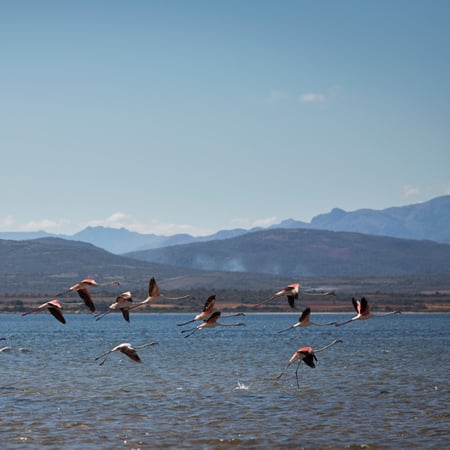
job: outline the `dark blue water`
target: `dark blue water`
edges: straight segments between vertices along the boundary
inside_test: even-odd
[[[348,448],[450,448],[450,399],[449,372],[450,314],[405,314],[350,324],[342,327],[307,327],[280,334],[275,332],[296,322],[298,314],[252,315],[226,319],[227,323],[244,320],[248,326],[202,330],[185,340],[176,324],[192,315],[158,314],[134,314],[129,325],[118,314],[112,314],[97,322],[89,315],[67,315],[67,325],[62,325],[46,312],[29,316],[0,315],[0,336],[9,338],[0,345],[13,347],[10,352],[0,352],[1,377],[0,388],[0,432],[2,448],[107,449],[170,448],[221,449],[298,448],[317,449]],[[322,347],[336,338],[345,341],[318,354],[317,368],[312,369],[303,364],[299,370],[300,389],[297,388],[294,363],[280,380],[275,379],[296,350],[303,346]],[[137,345],[156,340],[160,345],[138,350],[142,363],[135,363],[120,353],[112,353],[102,367],[94,358],[122,341]],[[314,321],[344,320],[352,315],[314,315]]]

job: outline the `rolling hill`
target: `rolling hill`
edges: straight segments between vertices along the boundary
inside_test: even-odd
[[[170,247],[166,248],[167,254],[151,255],[159,262],[151,262],[113,254],[87,243],[56,238],[45,238],[22,241],[0,240],[0,302],[2,311],[21,312],[27,303],[39,302],[67,289],[82,278],[92,277],[102,284],[115,280],[121,283],[120,289],[112,286],[95,289],[96,305],[104,309],[118,293],[131,290],[135,299],[145,298],[149,277],[154,275],[165,295],[183,295],[189,293],[196,298],[168,307],[174,310],[196,310],[211,293],[216,293],[228,308],[257,303],[271,293],[293,282],[301,282],[302,290],[335,291],[338,297],[314,297],[316,310],[348,310],[350,296],[358,292],[371,293],[390,293],[382,297],[388,306],[394,303],[410,310],[422,310],[447,308],[450,289],[448,255],[450,246],[428,242],[409,241],[356,234],[309,230],[267,230],[225,240]],[[275,310],[284,310],[285,301],[267,307]],[[238,272],[243,269],[261,270],[267,273]],[[428,296],[427,291],[434,296],[432,305]],[[357,276],[370,271],[371,276]],[[424,271],[423,276],[412,275]],[[162,263],[175,261],[176,265]]]
[[[274,229],[253,232],[233,238],[201,243],[195,243],[129,253],[127,256],[149,262],[153,262],[199,270],[259,273],[297,277],[357,277],[366,276],[379,277],[429,275],[450,275],[450,245],[427,241],[409,240],[355,233],[302,229]]]
[[[206,288],[207,289],[225,289],[238,286],[244,289],[254,290],[282,286],[290,282],[290,278],[279,276],[270,276],[258,274],[227,274],[212,271],[206,272],[199,270],[148,262],[123,256],[118,256],[87,243],[50,237],[22,241],[0,240],[0,294],[25,294],[35,296],[47,294],[52,295],[57,292],[62,292],[82,278],[91,277],[102,283],[118,280],[122,284],[121,292],[129,289],[145,292],[150,276],[155,276],[161,288],[169,290]],[[108,288],[103,288],[117,294],[117,288]]]

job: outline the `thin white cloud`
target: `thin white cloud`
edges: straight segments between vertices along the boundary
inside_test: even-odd
[[[418,186],[406,185],[403,188],[403,193],[404,197],[408,198],[415,197],[419,196],[421,192],[419,187]]]
[[[88,221],[84,226],[88,226],[95,227],[100,226],[112,228],[118,228],[127,227],[133,223],[133,219],[128,215],[124,213],[116,212],[105,218],[101,219],[96,219]]]
[[[26,231],[39,230],[44,230],[49,232],[53,232],[53,231],[57,232],[58,230],[63,228],[71,223],[70,221],[65,219],[61,219],[56,221],[48,219],[44,219],[39,221],[34,221],[28,222],[25,226]]]
[[[423,198],[423,201],[426,201],[430,199],[446,195],[450,195],[450,182],[444,181],[437,181],[431,184],[419,186],[420,185],[404,185],[402,194],[404,198],[408,200],[412,199],[416,201],[419,197]]]
[[[166,236],[183,233],[190,234],[196,236],[202,236],[212,234],[216,230],[204,229],[200,229],[188,224],[180,224],[166,223],[158,220],[142,221],[136,219],[130,215],[120,212],[116,212],[105,218],[91,220],[86,222],[76,223],[66,219],[53,220],[45,219],[32,220],[26,223],[19,223],[14,217],[10,216],[0,219],[0,232],[30,232],[43,231],[54,234],[60,234],[71,235],[80,231],[89,226],[93,227],[100,226],[117,229],[124,228],[128,230],[144,234],[154,234]]]
[[[19,223],[13,218],[10,216],[1,222],[1,229],[5,231],[15,231],[24,232],[41,231],[45,231],[50,233],[61,234],[63,229],[68,227],[71,223],[71,221],[66,219],[62,219],[56,220],[46,219],[32,220],[28,222],[24,223]]]
[[[279,222],[276,216],[264,218],[253,220],[246,218],[235,218],[230,221],[232,228],[239,228],[250,229],[256,227],[260,227],[265,228],[277,223]]]
[[[153,221],[142,223],[135,223],[131,225],[126,227],[128,230],[140,233],[148,234],[153,234],[165,236],[169,236],[177,234],[189,234],[195,236],[201,236],[208,235],[213,233],[213,231],[204,229],[199,229],[191,225],[187,224],[179,224],[165,223],[155,220],[151,220]]]
[[[309,93],[301,94],[300,98],[300,102],[304,103],[319,104],[324,103],[326,99],[324,94],[312,93],[313,92]]]
[[[94,227],[99,226],[118,229],[121,228],[125,228],[128,230],[143,234],[153,234],[167,236],[175,234],[185,233],[197,236],[211,234],[213,231],[204,229],[202,230],[188,224],[181,224],[165,223],[155,219],[148,221],[139,221],[132,216],[121,212],[116,212],[103,219],[92,220],[84,224],[81,228],[88,226]]]
[[[206,236],[212,234],[218,230],[204,229],[200,229],[189,224],[177,224],[164,222],[154,219],[147,221],[141,221],[136,219],[130,215],[121,212],[117,212],[104,219],[93,220],[83,224],[79,229],[83,229],[88,226],[102,226],[110,228],[125,228],[128,230],[143,234],[154,234],[164,236],[168,236],[176,234],[185,233],[195,236]],[[237,218],[230,221],[230,228],[239,228],[250,229],[256,227],[261,227],[265,228],[276,223],[278,219],[274,216],[270,217],[253,220],[246,218]],[[225,223],[223,229],[227,228]]]
[[[311,104],[322,104],[334,98],[339,95],[342,91],[342,86],[336,85],[326,89],[325,93],[307,92],[299,96],[298,99],[300,103]],[[266,99],[270,103],[274,104],[279,103],[286,102],[292,99],[292,96],[285,91],[280,89],[273,89],[270,93]]]

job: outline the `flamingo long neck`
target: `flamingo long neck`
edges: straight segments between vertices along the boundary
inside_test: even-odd
[[[242,316],[245,315],[244,313],[240,312],[236,313],[232,313],[226,314],[221,315],[222,318],[225,317]]]
[[[284,292],[283,291],[279,291],[283,293],[277,293],[275,294],[271,297],[263,301],[258,304],[255,305],[255,307],[258,307],[262,305],[266,304],[280,296],[284,294]]]
[[[394,312],[389,312],[384,314],[373,316],[376,317],[383,317],[391,315],[398,314],[401,312],[399,311],[392,311]]]
[[[38,307],[26,312],[25,312],[20,315],[24,316],[35,313],[42,311],[45,307],[47,305],[43,306],[42,305]]]
[[[335,340],[333,341],[329,344],[317,350],[315,350],[315,354],[316,353],[320,352],[338,343],[340,343],[343,341],[339,340]]]
[[[168,297],[160,295],[161,296],[157,296],[163,298],[167,300],[179,300],[186,299],[190,298],[190,295],[188,295],[177,297]],[[155,297],[154,297],[152,298],[157,298]]]
[[[134,349],[140,349],[155,345],[159,344],[157,343],[159,342],[153,341],[151,342],[137,346],[134,347]]]

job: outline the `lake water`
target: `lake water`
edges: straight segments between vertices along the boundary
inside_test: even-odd
[[[341,327],[312,327],[295,329],[280,335],[276,332],[296,322],[298,314],[250,314],[220,320],[226,323],[245,321],[247,326],[201,330],[185,340],[176,324],[193,317],[185,314],[133,314],[130,325],[116,312],[96,322],[91,315],[66,315],[67,323],[62,325],[46,312],[28,316],[0,315],[0,337],[8,337],[0,346],[12,346],[11,352],[0,352],[0,425],[1,447],[7,449],[160,449],[261,449],[407,448],[436,449],[450,448],[450,399],[449,372],[450,314],[404,314],[354,323]],[[292,365],[281,379],[276,378],[296,350],[303,346],[322,347],[336,338],[344,341],[318,354],[317,368],[311,369],[302,363],[299,370],[300,390],[295,377],[296,363]],[[94,358],[122,341],[137,345],[155,340],[159,345],[138,350],[142,363],[136,363],[119,352],[112,353],[102,367]],[[352,314],[312,314],[315,322],[348,319]],[[24,347],[31,351],[18,351]]]

